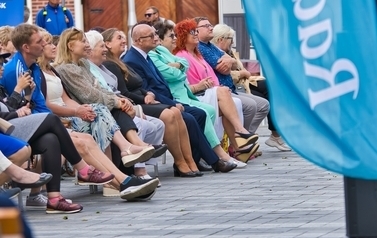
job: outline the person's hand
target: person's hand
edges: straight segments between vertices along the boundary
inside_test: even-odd
[[[174,62],[172,63],[168,63],[169,66],[174,67],[178,69],[180,69],[181,65],[180,63]]]
[[[14,90],[15,91],[19,93],[27,87],[30,87],[33,82],[33,79],[29,73],[25,73],[18,77],[17,84]],[[35,88],[35,85],[34,86]]]
[[[18,117],[23,117],[31,114],[30,103],[27,103],[26,105],[22,107],[17,110],[16,109],[16,113],[18,114]]]
[[[214,86],[214,80],[213,82],[212,77],[207,77],[203,79],[198,83],[198,90],[201,91],[205,90]]]
[[[125,98],[118,98],[120,107],[121,110],[125,112],[131,110],[129,109],[134,107],[133,106],[131,102]]]
[[[96,117],[96,115],[93,109],[90,105],[84,104],[82,105],[80,105],[77,109],[76,107],[75,116],[80,118],[85,121],[90,121],[88,122],[94,121],[94,120]]]
[[[150,93],[148,93],[144,98],[145,105],[146,104],[154,104],[155,98],[154,94]]]
[[[239,71],[240,75],[240,79],[247,78],[249,78],[251,75],[251,73],[245,69],[243,69]]]
[[[176,106],[182,113],[184,110],[184,108],[182,104],[178,103],[177,102]]]

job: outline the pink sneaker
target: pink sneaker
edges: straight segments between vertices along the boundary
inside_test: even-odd
[[[81,185],[101,185],[106,184],[110,182],[114,179],[115,176],[112,174],[107,172],[105,173],[100,171],[96,169],[92,166],[91,165],[87,175],[87,176],[84,177],[79,174],[81,173],[78,173],[78,184]]]

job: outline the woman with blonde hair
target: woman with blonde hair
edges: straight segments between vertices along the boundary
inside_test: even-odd
[[[87,133],[91,134],[103,152],[109,146],[112,141],[119,147],[122,157],[122,161],[126,164],[141,162],[148,160],[153,155],[153,149],[151,146],[147,147],[138,146],[132,144],[124,138],[119,129],[119,128],[107,107],[97,103],[91,104],[80,104],[70,98],[69,97],[63,87],[61,80],[50,63],[56,56],[56,46],[52,44],[52,35],[45,30],[43,33],[43,38],[47,43],[44,49],[43,55],[37,60],[43,73],[46,85],[46,92],[42,92],[46,95],[46,104],[55,114],[71,121],[71,126],[74,131]]]
[[[115,180],[110,184],[120,191],[122,198],[130,200],[138,196],[127,194],[124,190],[121,185],[129,178],[124,174],[101,152],[109,145],[111,141],[118,146],[121,152],[123,164],[127,166],[131,166],[138,162],[148,160],[153,154],[154,150],[152,146],[140,146],[134,145],[125,139],[119,130],[119,127],[106,107],[99,104],[81,105],[69,98],[65,91],[60,79],[56,72],[50,63],[55,57],[56,48],[52,41],[52,36],[47,31],[43,31],[42,35],[47,44],[44,48],[43,54],[38,60],[40,66],[46,83],[46,104],[56,115],[67,117],[72,121],[72,128],[75,132],[69,133],[72,139],[79,152],[87,162],[106,171],[111,171],[115,176]],[[96,141],[103,140],[100,144],[101,151],[92,138],[88,135],[76,132],[82,132],[89,133]],[[92,107],[94,111],[94,119],[90,119]],[[151,193],[154,188],[148,190],[147,193]],[[157,180],[151,180],[154,184]],[[104,191],[109,190],[105,186]],[[145,184],[143,187],[151,185]],[[101,138],[106,135],[105,139]],[[103,195],[107,195],[105,191]]]
[[[163,121],[165,125],[164,141],[167,145],[174,159],[174,176],[189,177],[202,176],[203,174],[198,169],[192,156],[187,130],[180,111],[176,107],[172,107],[168,105],[162,104],[155,100],[154,94],[145,90],[141,87],[142,80],[139,75],[130,68],[123,64],[119,58],[122,53],[125,49],[126,42],[120,31],[115,28],[110,28],[100,34],[93,31],[88,32],[89,37],[89,42],[92,48],[92,53],[90,58],[93,63],[99,67],[103,64],[112,74],[116,76],[114,81],[109,74],[105,79],[108,85],[116,90],[119,90],[122,95],[130,98],[136,103],[141,105],[145,114],[149,116],[156,117]]]

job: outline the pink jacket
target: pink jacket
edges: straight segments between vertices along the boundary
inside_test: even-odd
[[[215,86],[219,86],[219,82],[217,77],[215,73],[209,64],[202,58],[201,57],[199,61],[187,51],[183,50],[180,50],[176,55],[176,56],[184,58],[188,61],[189,65],[189,67],[186,73],[187,75],[187,79],[189,84],[196,84],[200,82],[203,79],[209,76],[211,76]]]

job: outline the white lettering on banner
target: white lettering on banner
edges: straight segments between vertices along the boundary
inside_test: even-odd
[[[6,3],[4,2],[2,3],[0,3],[0,9],[6,9]]]
[[[324,68],[304,62],[304,66],[305,72],[308,76],[315,77],[323,80],[329,83],[330,87],[314,92],[310,89],[308,90],[309,96],[310,106],[312,110],[317,105],[327,101],[351,92],[354,92],[353,97],[355,99],[358,93],[359,78],[357,69],[353,63],[350,60],[342,58],[337,60],[332,66],[330,71]],[[335,78],[338,73],[343,71],[347,71],[352,74],[352,78],[340,83],[336,84],[335,82]]]
[[[304,67],[305,75],[311,77],[323,80],[329,84],[329,87],[315,92],[311,89],[308,89],[309,100],[310,106],[312,110],[318,105],[351,92],[353,92],[353,99],[356,99],[359,89],[359,76],[357,68],[351,60],[344,58],[337,59],[332,65],[330,72],[329,70],[319,66],[310,64],[304,60]],[[325,20],[318,22],[304,28],[298,25],[298,35],[301,42],[300,48],[300,52],[305,59],[315,59],[324,55],[329,49],[333,40],[333,32],[331,19],[325,19]],[[317,16],[323,9],[326,3],[326,0],[319,0],[319,3],[312,7],[305,9],[301,7],[301,3],[305,0],[292,0],[294,3],[294,15],[300,20],[309,20]],[[310,38],[321,33],[326,33],[326,38],[317,46],[311,47],[307,44]],[[335,80],[338,73],[345,72],[351,73],[352,77],[340,83],[336,84]]]
[[[317,23],[316,23],[307,27],[303,28],[300,26],[298,28],[299,40],[302,41],[300,51],[304,57],[310,59],[314,59],[319,57],[326,53],[329,48],[330,48],[332,41],[332,33],[333,35],[330,18],[325,20]],[[326,32],[326,39],[323,43],[316,47],[309,47],[308,45],[308,41],[311,37],[323,32]]]

